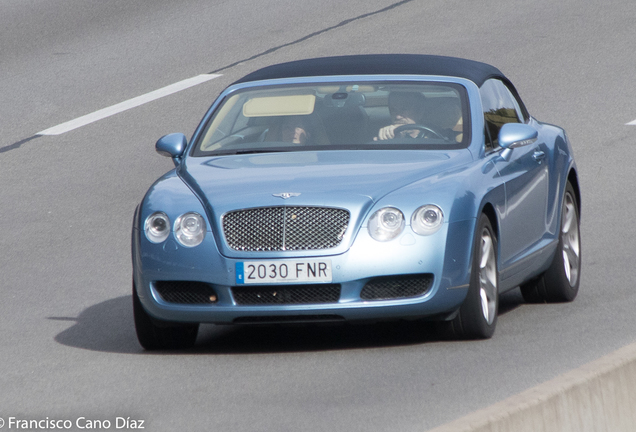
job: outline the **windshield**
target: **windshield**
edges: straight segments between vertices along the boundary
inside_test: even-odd
[[[339,83],[254,87],[233,93],[225,99],[208,122],[193,151],[193,156],[327,149],[446,149],[467,147],[470,129],[466,91],[461,85],[450,83],[425,82],[421,83]]]

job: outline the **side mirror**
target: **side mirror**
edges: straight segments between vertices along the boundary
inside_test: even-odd
[[[184,134],[180,133],[172,133],[164,136],[157,141],[155,146],[157,153],[163,156],[172,157],[176,167],[178,165],[187,145],[187,140]]]
[[[532,144],[537,140],[538,134],[537,130],[528,125],[519,123],[507,123],[502,126],[499,133],[499,145],[505,149],[511,149]]]

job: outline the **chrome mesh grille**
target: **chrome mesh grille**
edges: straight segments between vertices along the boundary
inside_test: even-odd
[[[348,211],[341,209],[318,207],[287,207],[281,206],[247,209],[230,212],[224,215],[222,221],[223,229],[226,240],[230,248],[241,251],[315,250],[333,248],[339,245],[348,226],[350,215]]]

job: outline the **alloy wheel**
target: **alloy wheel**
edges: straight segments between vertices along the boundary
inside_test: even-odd
[[[480,296],[483,316],[486,321],[489,325],[493,323],[496,315],[498,288],[497,290],[496,258],[496,254],[491,234],[489,230],[484,228],[481,237],[481,257],[479,267]]]
[[[562,228],[561,230],[563,249],[562,251],[565,274],[569,282],[570,286],[575,286],[578,280],[580,264],[580,237],[578,219],[575,202],[571,194],[566,192],[564,203]]]

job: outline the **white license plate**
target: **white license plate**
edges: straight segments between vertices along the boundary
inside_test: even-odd
[[[260,284],[269,283],[320,283],[332,281],[332,275],[331,260],[279,260],[277,261],[257,261],[237,262],[235,267],[237,284],[249,284],[256,283]]]

